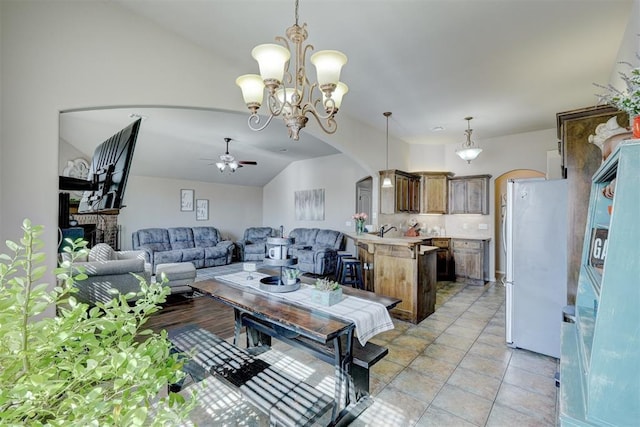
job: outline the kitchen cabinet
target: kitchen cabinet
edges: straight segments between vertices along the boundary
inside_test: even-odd
[[[416,174],[421,175],[421,182],[422,186],[421,190],[420,213],[441,214],[446,214],[448,211],[448,180],[455,174],[448,172],[420,172]]]
[[[451,249],[451,238],[433,238],[426,241],[427,245],[433,246],[438,248],[436,252],[436,270],[437,280],[442,281],[446,281],[453,280],[453,257]]]
[[[394,297],[402,301],[389,311],[393,317],[416,324],[423,320],[435,311],[437,281],[436,276],[436,247],[425,245],[426,239],[419,237],[381,237],[371,234],[362,234],[346,233],[347,238],[354,239],[360,259],[367,262],[369,267],[369,272],[373,272],[373,282],[366,288],[378,294]]]
[[[589,136],[595,134],[597,127],[605,124],[614,115],[620,125],[630,123],[627,114],[607,105],[563,112],[557,114],[557,133],[562,163],[562,174],[567,180],[568,191],[569,225],[567,240],[568,247],[567,260],[567,295],[569,304],[574,304],[576,299],[582,252],[585,234],[589,197],[593,175],[602,163],[602,153],[597,145],[589,142]]]
[[[477,285],[484,285],[489,279],[489,239],[459,239],[455,238],[451,240],[456,281]]]
[[[640,417],[640,327],[639,304],[640,300],[638,243],[640,239],[638,220],[640,213],[640,140],[636,139],[619,145],[593,175],[590,193],[575,307],[575,323],[562,322],[561,337],[559,416],[560,426],[636,426]],[[608,198],[602,193],[606,188],[614,190],[613,199]]]
[[[418,213],[420,209],[420,176],[397,170],[387,170],[385,171],[380,171],[380,213],[385,214],[390,214],[406,212],[407,213]],[[382,188],[382,182],[385,177],[390,177],[393,187],[388,188]]]
[[[448,208],[450,214],[476,214],[489,215],[489,184],[491,175],[476,175],[472,176],[454,177],[448,180],[449,199]]]

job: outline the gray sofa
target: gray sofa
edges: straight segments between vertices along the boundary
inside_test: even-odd
[[[114,295],[108,291],[113,288],[123,294],[140,291],[140,280],[135,274],[149,283],[151,276],[151,266],[145,262],[145,254],[141,251],[115,251],[107,244],[101,243],[94,246],[85,257],[76,258],[73,267],[83,267],[88,279],[76,281],[78,292],[74,295],[78,301],[93,305],[97,302],[106,302],[113,299]],[[63,253],[59,255],[64,260],[70,260],[70,254]]]
[[[343,233],[332,230],[312,228],[295,228],[289,233],[288,237],[294,238],[294,243],[289,249],[289,255],[298,258],[297,268],[301,271],[324,276],[331,275],[335,273],[337,261],[337,252],[344,249],[345,243]]]
[[[243,238],[236,242],[240,253],[240,260],[245,261],[263,261],[266,255],[266,240],[270,237],[275,237],[279,234],[273,227],[250,227],[245,230]]]
[[[150,228],[138,230],[132,233],[133,250],[144,250],[146,259],[150,264],[155,275],[157,265],[169,263],[191,262],[196,268],[200,268],[225,265],[231,263],[234,246],[233,241],[222,240],[218,230],[214,227],[175,227],[171,228]]]

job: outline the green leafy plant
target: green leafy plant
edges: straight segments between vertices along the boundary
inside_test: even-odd
[[[627,74],[620,72],[618,73],[625,86],[624,90],[620,90],[610,84],[606,85],[595,84],[595,86],[606,90],[606,93],[600,94],[598,96],[600,102],[606,102],[627,113],[630,117],[634,117],[640,115],[640,67],[634,67],[627,62],[620,63],[626,65],[632,70]],[[640,53],[636,53],[636,57],[640,60]]]
[[[172,354],[166,331],[159,334],[142,328],[150,315],[160,309],[159,304],[165,301],[170,289],[162,283],[147,284],[141,277],[140,292],[123,295],[116,292],[112,301],[91,307],[77,301],[74,296],[76,282],[86,279],[85,273],[72,265],[74,260],[87,253],[86,242],[66,240],[72,246],[66,249],[72,261],[64,261],[55,271],[58,282],[52,290],[47,283],[39,283],[46,271],[40,236],[44,229],[25,220],[22,226],[23,236],[19,243],[6,241],[12,255],[0,254],[0,386],[0,425],[65,426],[103,426],[174,425],[186,417],[195,404],[195,399],[185,399],[181,394],[169,393],[163,398],[157,396],[171,384],[180,381],[184,375],[177,354]],[[58,314],[50,318],[43,313],[55,304]],[[134,305],[127,302],[134,296],[138,297]]]
[[[331,279],[322,278],[318,278],[314,284],[315,289],[322,291],[333,291],[339,289],[340,289],[340,284],[338,282],[330,280]]]
[[[285,278],[293,280],[293,279],[297,279],[302,273],[299,269],[295,268],[294,269],[288,268],[287,269],[283,269],[283,274]]]

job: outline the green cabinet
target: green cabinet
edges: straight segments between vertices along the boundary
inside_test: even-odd
[[[575,311],[575,323],[562,323],[560,374],[560,425],[565,426],[637,426],[640,419],[640,140],[632,140],[620,145],[597,170],[592,179],[588,216],[582,254]],[[613,199],[604,197],[613,190]]]
[[[472,176],[455,177],[448,180],[449,190],[449,204],[448,208],[449,214],[476,214],[489,215],[489,184],[491,175],[476,175]]]

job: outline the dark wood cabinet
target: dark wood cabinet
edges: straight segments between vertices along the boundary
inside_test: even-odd
[[[457,281],[478,285],[484,285],[489,279],[489,247],[488,240],[472,239],[452,239],[452,246],[455,269],[455,276]]]
[[[440,214],[444,214],[448,213],[448,181],[453,175],[453,173],[447,172],[418,172],[416,174],[421,176],[421,190],[420,213]]]
[[[491,175],[476,175],[474,176],[455,177],[448,180],[449,199],[448,202],[448,213],[453,214],[476,214],[489,215],[489,184]]]
[[[403,212],[414,213],[418,213],[420,209],[420,176],[397,170],[387,170],[385,171],[380,171],[380,213],[385,214],[391,214]],[[386,188],[382,187],[382,183],[385,178],[390,178],[394,187]]]
[[[589,136],[594,134],[598,125],[606,123],[611,117],[616,116],[619,124],[623,125],[629,122],[627,114],[609,106],[598,106],[564,112],[557,114],[557,131],[560,153],[562,157],[562,169],[563,177],[567,178],[569,215],[570,220],[567,238],[567,299],[569,304],[574,304],[577,295],[578,281],[588,209],[588,203],[592,177],[602,162],[602,153],[598,146],[589,142]]]
[[[454,280],[453,270],[454,272],[453,263],[453,257],[451,249],[451,238],[432,238],[425,243],[428,245],[438,247],[436,254],[436,266],[437,280],[442,281]]]

